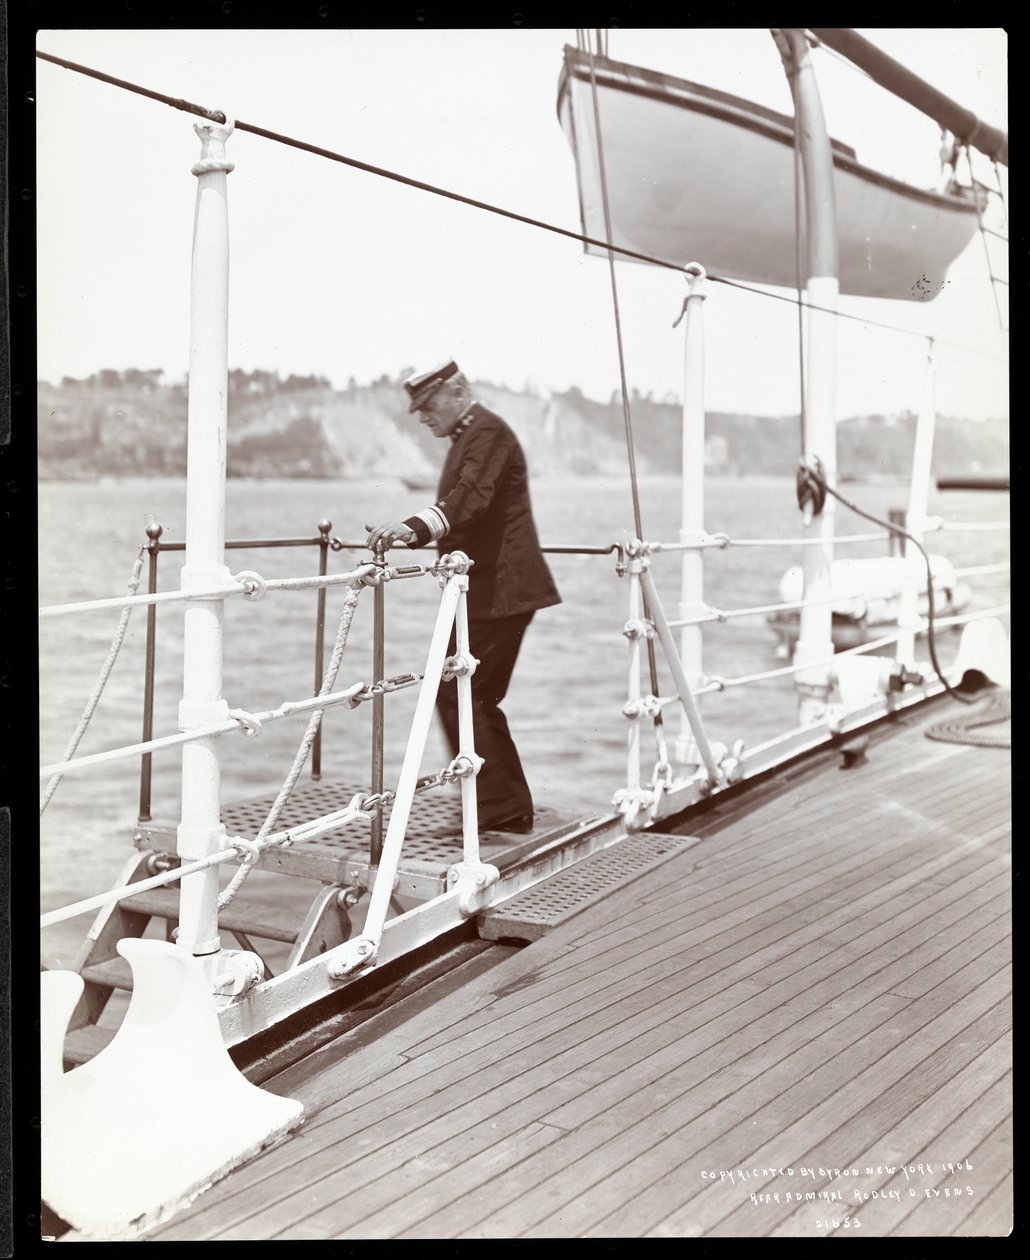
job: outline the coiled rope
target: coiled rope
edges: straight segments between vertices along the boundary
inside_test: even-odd
[[[975,729],[1011,720],[1011,691],[1004,691],[990,697],[984,707],[961,718],[935,725],[926,731],[926,737],[938,741],[986,747],[1011,748],[1011,734],[981,733]]]
[[[290,769],[270,810],[254,841],[259,844],[271,832],[288,800],[305,763],[321,723],[325,709],[319,708],[311,714]],[[363,583],[356,582],[345,589],[344,603],[330,660],[318,692],[319,698],[332,691],[342,659]],[[243,862],[226,887],[219,895],[217,905],[219,910],[225,909],[233,900],[254,866],[258,850],[250,850],[245,856]]]
[[[132,609],[131,605],[123,608],[106,657],[79,721],[60,761],[71,761],[96,709],[123,643]],[[134,596],[139,587],[146,545],[141,545],[127,585],[128,595]],[[63,777],[63,773],[57,773],[49,780],[40,802],[40,817],[43,814]]]

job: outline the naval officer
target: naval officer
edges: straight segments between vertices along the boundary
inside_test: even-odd
[[[474,399],[468,380],[452,359],[404,381],[410,410],[435,436],[449,441],[435,503],[402,522],[369,526],[368,547],[403,545],[416,549],[434,541],[440,552],[463,551],[475,562],[470,574],[468,605],[471,651],[480,663],[472,676],[473,726],[476,753],[485,759],[477,778],[478,820],[480,829],[528,833],[534,828],[532,796],[500,702],[504,699],[524,634],[535,612],[561,600],[541,550],[531,508],[526,462],[520,443],[506,422]],[[437,706],[452,757],[459,751],[456,687],[443,685],[438,693]],[[449,652],[455,652],[453,632]]]

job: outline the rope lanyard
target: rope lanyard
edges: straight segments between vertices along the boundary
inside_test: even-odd
[[[258,844],[271,832],[288,800],[304,765],[322,721],[324,710],[320,708],[312,712],[290,769],[276,798],[255,839]],[[344,603],[330,660],[317,695],[322,697],[332,692],[344,652],[360,594],[363,587],[360,582],[346,588]],[[219,896],[217,904],[219,910],[225,909],[233,900],[254,866],[258,853],[256,849],[249,853],[228,885]]]
[[[97,707],[123,642],[132,610],[132,605],[123,608],[109,650],[76,728],[60,760],[66,762],[72,759]],[[141,544],[127,587],[129,596],[135,595],[139,585],[146,546]],[[49,781],[40,802],[40,817],[46,809],[63,777],[63,773],[57,773]]]
[[[607,252],[619,365],[621,395],[636,535],[640,540],[644,538],[635,454],[635,448],[625,366],[625,360],[613,249],[610,245]],[[589,52],[592,100],[606,238],[612,240],[611,218],[596,80],[594,54]],[[646,643],[652,694],[658,694],[659,688],[656,653],[653,640],[649,638]],[[661,743],[663,717],[659,709],[653,717],[657,740]],[[600,46],[601,32],[597,31],[597,41]],[[645,598],[644,605],[645,615],[649,615]]]

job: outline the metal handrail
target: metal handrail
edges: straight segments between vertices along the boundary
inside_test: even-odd
[[[332,523],[324,519],[318,523],[318,537],[226,540],[225,550],[234,550],[318,546],[319,550],[319,576],[326,576],[328,551],[335,540],[331,540]],[[156,605],[151,603],[147,609],[142,735],[142,744],[150,743],[153,735],[154,688],[156,652]],[[152,518],[146,526],[149,556],[148,595],[157,594],[157,568],[159,554],[164,551],[185,551],[185,541],[162,541],[163,527]],[[318,693],[324,670],[324,648],[326,588],[319,585],[317,595],[314,664],[314,695]],[[142,823],[152,821],[152,753],[148,751],[141,755],[138,821]],[[312,746],[311,777],[317,781],[321,776],[322,729],[318,730]]]

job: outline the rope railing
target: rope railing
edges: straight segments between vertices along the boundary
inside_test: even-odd
[[[1011,566],[1010,562],[1000,562],[1000,563],[958,568],[954,570],[956,577],[985,576],[1005,572],[1010,572]]]
[[[241,709],[229,709],[229,720],[155,739],[41,767],[39,773],[41,778],[54,774],[63,774],[116,760],[183,744],[200,739],[240,731],[251,736],[259,735],[264,723],[309,713],[320,708],[333,707],[342,703],[355,707],[377,696],[410,687],[421,681],[421,675],[407,674],[381,680],[373,684],[355,683],[343,691],[284,703],[275,709],[254,713]]]
[[[837,593],[827,598],[746,607],[734,610],[725,610],[709,605],[707,613],[692,617],[669,620],[668,624],[672,628],[717,622],[724,623],[733,619],[759,615],[766,615],[774,612],[795,610],[805,607],[818,605],[844,603],[851,600],[866,599],[868,594],[861,592]]]
[[[253,861],[263,850],[314,841],[354,821],[369,821],[372,810],[390,802],[396,794],[388,792],[376,796],[366,793],[356,793],[346,807],[316,817],[304,823],[266,835],[259,839],[232,837],[226,847],[206,857],[50,911],[40,916],[40,927],[44,928],[152,890],[175,883],[187,876],[216,866],[238,861]],[[452,764],[433,775],[419,779],[415,790],[420,793],[455,780],[460,775]]]
[[[800,665],[791,665],[757,673],[728,679],[718,675],[709,675],[706,683],[691,692],[697,697],[759,682],[789,676],[816,666],[829,664],[844,657],[868,653],[893,644],[905,633],[913,631],[898,630],[878,638]],[[974,621],[1006,614],[1010,611],[1010,605],[1005,604],[971,613],[935,619],[935,626],[942,627],[967,624]],[[921,619],[914,630],[917,634],[925,632],[929,624],[926,619]]]
[[[121,615],[106,656],[76,727],[66,746],[62,761],[67,762],[72,759],[93,717],[123,643],[131,614],[132,608],[123,608]],[[126,589],[130,597],[137,591],[142,571],[145,548],[141,545]],[[58,773],[51,778],[45,789],[40,802],[40,816],[44,813],[62,778],[62,774]]]
[[[45,618],[113,608],[121,608],[227,597],[246,594],[246,589],[237,583],[187,592],[179,590],[109,598],[40,607],[38,614],[40,618]]]
[[[129,607],[219,598],[241,595],[252,600],[260,599],[266,591],[313,589],[351,584],[357,581],[369,582],[379,570],[371,563],[348,573],[319,575],[289,579],[266,579],[254,571],[244,571],[234,576],[231,584],[197,590],[174,590],[107,598],[98,600],[46,606],[39,609],[39,617],[48,617],[116,607]],[[405,570],[390,575],[400,577],[416,575]],[[424,572],[429,572],[428,566],[413,566]]]
[[[962,522],[946,523],[941,527],[950,532],[973,532],[1010,531],[1010,525],[1009,521],[983,521],[981,522]]]
[[[127,757],[185,744],[197,740],[239,731],[252,736],[258,735],[264,723],[308,713],[321,707],[330,707],[345,703],[354,707],[363,700],[371,697],[371,690],[366,697],[363,693],[367,688],[365,683],[358,682],[343,691],[284,703],[275,709],[252,713],[242,709],[229,709],[229,720],[196,727],[189,730],[41,767],[39,773],[41,778],[51,774],[73,772]]]
[[[466,633],[455,619],[459,604],[465,597],[469,560],[461,552],[441,557],[432,567],[418,566],[424,571],[447,576],[430,655],[434,676],[410,674],[381,679],[374,684],[357,683],[342,692],[332,692],[359,597],[367,581],[351,582],[331,658],[318,695],[262,713],[228,710],[230,719],[142,745],[150,748],[242,730],[251,736],[260,733],[262,722],[307,711],[312,716],[279,792],[255,838],[233,837],[219,851],[166,872],[44,914],[41,918],[41,928],[235,860],[240,867],[216,901],[219,912],[230,903],[266,848],[315,839],[358,818],[374,822],[386,804],[396,801],[400,815],[391,821],[401,824],[390,851],[395,866],[413,794],[443,784],[463,780],[463,810],[470,804],[475,817],[475,795],[468,792],[467,779],[477,773],[481,760],[463,746],[471,739],[471,731],[462,729],[463,750],[437,775],[419,777],[413,757],[425,748],[414,748],[411,735],[397,792],[356,793],[347,807],[285,830],[272,831],[301,771],[326,707],[345,702],[352,706],[428,680],[435,688],[443,676],[455,677],[468,688],[467,669],[447,673],[450,660],[445,657],[447,627],[453,622],[457,626],[459,645]],[[483,866],[478,857],[478,834],[474,823],[465,822],[464,864],[485,878],[491,869]],[[77,760],[75,768],[140,751],[139,745]],[[365,935],[375,934],[376,923],[371,904]],[[373,903],[383,901],[379,875],[373,890]],[[426,688],[419,695],[419,708],[428,716]],[[387,578],[384,567],[376,565],[377,583]],[[470,697],[466,695],[467,719],[471,721]]]
[[[416,564],[383,568],[370,563],[347,573],[313,575],[294,578],[266,579],[255,571],[245,570],[233,576],[233,584],[196,590],[175,590],[48,606],[39,609],[40,618],[115,607],[129,607],[162,603],[184,602],[240,595],[252,601],[260,600],[267,591],[291,591],[329,588],[359,582],[373,586],[380,581],[398,580],[425,575],[438,576],[446,570],[438,564]]]
[[[734,538],[724,533],[713,533],[686,541],[668,542],[649,542],[644,545],[649,554],[713,548],[724,549],[732,547],[784,547],[825,545],[822,539],[795,537],[750,538]],[[834,544],[876,542],[887,541],[892,537],[889,532],[834,536]],[[926,527],[925,532],[942,527],[934,524]]]

